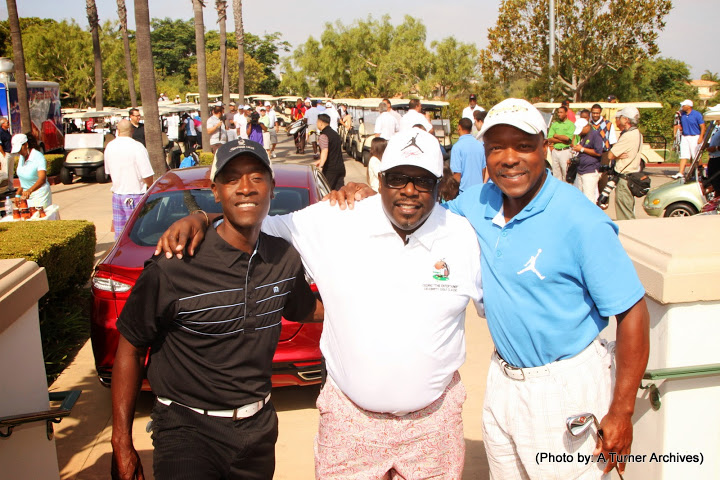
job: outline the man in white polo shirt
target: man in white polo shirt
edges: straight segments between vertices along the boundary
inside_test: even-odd
[[[104,152],[105,171],[112,178],[112,187],[113,225],[116,239],[120,236],[135,207],[146,191],[152,184],[154,174],[146,148],[139,142],[132,138],[132,125],[130,121],[125,119],[118,122],[117,132],[118,136],[107,145]]]
[[[466,394],[457,371],[465,360],[464,315],[469,299],[478,305],[481,298],[479,249],[472,227],[463,219],[436,205],[438,183],[443,171],[443,160],[436,137],[414,127],[393,136],[384,152],[379,196],[357,205],[354,210],[341,210],[325,201],[288,215],[265,218],[262,231],[289,240],[301,254],[307,273],[315,279],[324,304],[325,322],[320,346],[327,365],[328,379],[317,400],[320,422],[315,444],[316,479],[380,478],[419,478],[454,479],[461,478],[465,451],[461,412]],[[184,233],[205,230],[205,215],[192,215],[176,223],[159,241],[166,253],[183,251],[176,239],[184,224]],[[191,241],[190,255],[199,243],[200,234]]]
[[[407,113],[402,118],[400,125],[400,130],[405,130],[413,127],[416,125],[422,125],[428,133],[434,133],[434,128],[425,116],[421,112],[422,108],[420,99],[411,99],[409,102],[409,108]]]
[[[379,103],[378,111],[380,114],[375,123],[375,136],[384,138],[385,140],[389,140],[399,129],[399,124],[395,116],[391,113],[392,111],[391,105],[383,100],[383,101]]]

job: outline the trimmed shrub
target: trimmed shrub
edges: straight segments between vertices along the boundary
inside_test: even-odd
[[[4,223],[0,224],[0,259],[23,258],[35,262],[46,270],[51,295],[84,285],[88,280],[92,272],[96,240],[94,224],[88,221],[76,220],[58,221],[29,221]]]
[[[47,166],[47,175],[50,176],[58,175],[63,164],[65,158],[65,154],[44,154]],[[19,161],[19,155],[15,155],[15,167],[14,172],[17,172],[17,169]]]
[[[214,159],[214,155],[210,152],[208,152],[198,151],[199,161],[199,165],[208,165],[208,166],[212,165]]]

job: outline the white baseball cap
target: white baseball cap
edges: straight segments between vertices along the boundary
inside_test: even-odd
[[[635,107],[631,106],[628,106],[616,112],[615,117],[620,117],[620,116],[635,120],[635,122],[639,121],[640,114],[639,110]]]
[[[587,120],[583,118],[578,118],[575,123],[575,128],[574,135],[581,135],[582,130],[589,124],[588,120]]]
[[[398,166],[410,165],[420,167],[429,171],[436,177],[441,177],[443,173],[443,159],[438,140],[435,136],[418,128],[411,128],[400,131],[389,140],[382,158],[380,171],[383,172]]]
[[[547,137],[547,126],[544,119],[538,110],[534,106],[524,99],[508,98],[499,103],[491,108],[488,112],[479,135],[481,138],[491,128],[498,125],[510,125],[523,131],[530,134],[537,134],[541,133]]]
[[[686,99],[680,103],[680,106],[688,106],[693,107],[694,105],[693,101],[689,99]]]
[[[246,105],[242,108],[245,110],[252,110],[252,107],[250,105]]]
[[[268,101],[267,100],[264,104],[264,106],[271,106],[271,103]]]
[[[11,148],[12,146],[11,153],[18,153],[24,144],[27,143],[28,139],[27,134],[20,133],[13,136],[11,142]]]
[[[327,100],[325,104],[326,107],[332,107],[333,105],[331,101],[329,100]]]

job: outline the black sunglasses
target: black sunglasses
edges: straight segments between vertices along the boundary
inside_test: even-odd
[[[434,177],[413,177],[397,173],[391,173],[383,172],[382,177],[386,186],[395,189],[401,189],[406,187],[409,182],[412,182],[416,190],[423,192],[429,192],[433,190],[439,180]]]

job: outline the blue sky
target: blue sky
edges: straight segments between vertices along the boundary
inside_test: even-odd
[[[295,47],[306,40],[309,35],[319,36],[326,22],[340,21],[347,24],[358,18],[365,18],[371,14],[376,18],[388,13],[394,23],[400,23],[405,14],[410,14],[422,20],[426,27],[430,41],[453,35],[460,41],[476,44],[480,49],[487,45],[487,29],[496,23],[499,0],[415,0],[411,1],[373,0],[354,1],[340,0],[333,2],[314,0],[277,0],[273,1],[245,0],[243,4],[245,30],[257,34],[278,31]],[[680,59],[690,65],[693,78],[699,78],[704,71],[720,72],[720,56],[717,52],[718,20],[720,16],[720,0],[675,0],[675,6],[666,19],[666,30],[660,34],[659,44],[661,55]],[[73,19],[81,25],[87,25],[84,0],[16,0],[20,16],[38,16],[57,19]],[[193,15],[192,0],[149,0],[150,17],[190,19]],[[101,21],[117,18],[116,0],[96,0]],[[205,24],[207,29],[217,29],[217,16],[214,9],[214,0],[206,0]],[[126,0],[130,26],[134,29],[134,15],[133,0]],[[6,2],[0,2],[0,18],[7,19]],[[233,30],[232,13],[229,8],[229,31]]]

